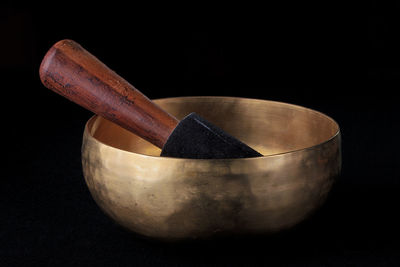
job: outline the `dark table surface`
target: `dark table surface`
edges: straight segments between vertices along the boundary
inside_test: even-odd
[[[86,17],[78,13],[72,22],[61,22],[56,14],[46,16],[28,8],[6,7],[0,24],[7,37],[0,45],[3,102],[2,123],[4,157],[2,166],[4,171],[0,177],[0,266],[288,266],[400,266],[399,206],[400,202],[399,162],[400,158],[398,151],[399,113],[394,90],[400,83],[396,69],[372,68],[369,77],[360,79],[345,59],[351,54],[345,46],[339,46],[347,39],[338,33],[338,40],[331,42],[331,34],[336,26],[329,24],[329,19],[323,20],[320,25],[302,19],[276,22],[273,18],[255,27],[241,25],[204,28],[192,27],[177,27],[173,24],[138,25],[138,21],[154,21],[144,16],[129,24],[130,37],[125,36],[127,29],[121,26],[131,22],[129,15],[114,16],[112,25],[97,17]],[[277,100],[306,106],[323,112],[335,119],[341,127],[343,143],[343,170],[326,203],[314,216],[291,230],[275,235],[180,243],[163,243],[145,239],[127,231],[105,216],[92,199],[83,179],[80,160],[80,149],[84,124],[92,114],[52,93],[40,84],[37,71],[42,56],[53,43],[66,37],[77,40],[151,98],[191,95],[222,95]],[[374,38],[370,44],[373,53],[381,44]],[[372,57],[372,65],[379,57]],[[329,34],[324,33],[327,28],[332,30]]]

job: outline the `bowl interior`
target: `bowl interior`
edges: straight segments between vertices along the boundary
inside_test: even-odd
[[[334,137],[340,131],[337,123],[329,117],[319,112],[310,109],[295,105],[272,101],[229,97],[179,97],[153,100],[160,106],[173,115],[180,119],[192,112],[197,113],[266,156],[298,150],[318,145]],[[89,129],[91,135],[104,144],[127,151],[146,155],[159,156],[160,149],[117,125],[98,116],[96,120],[90,120]]]

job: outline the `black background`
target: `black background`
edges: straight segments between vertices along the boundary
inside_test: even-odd
[[[214,6],[160,6],[154,3],[144,7],[131,3],[121,6],[111,2],[83,7],[80,2],[54,4],[50,6],[3,6],[0,15],[0,60],[2,104],[3,170],[0,181],[0,266],[259,266],[399,266],[399,175],[397,90],[400,86],[398,18],[383,15],[375,2],[370,1],[368,18],[358,20],[356,14],[346,14],[346,6],[312,4],[295,6],[288,4],[243,7],[230,4],[218,9]],[[38,77],[38,69],[41,59],[53,43],[64,38],[74,39],[151,98],[199,95],[218,95],[268,99],[303,105],[323,112],[334,118],[341,127],[343,142],[343,171],[326,204],[310,219],[290,231],[270,237],[257,237],[177,244],[167,244],[146,240],[121,228],[103,214],[93,201],[83,179],[80,163],[80,149],[83,127],[91,113],[44,88]],[[398,12],[398,5],[383,7]],[[368,39],[364,39],[367,20]]]

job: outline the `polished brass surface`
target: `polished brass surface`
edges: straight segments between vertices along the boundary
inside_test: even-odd
[[[226,235],[269,233],[292,227],[306,218],[323,203],[341,169],[341,144],[339,127],[335,121],[320,112],[291,104],[262,100],[226,97],[183,97],[154,100],[157,104],[180,119],[193,111],[220,127],[265,155],[260,158],[204,160],[159,157],[160,150],[156,147],[114,124],[98,116],[91,117],[85,128],[82,149],[82,161],[85,180],[95,201],[114,220],[130,230],[149,237],[169,240],[199,238],[207,238],[221,233]]]

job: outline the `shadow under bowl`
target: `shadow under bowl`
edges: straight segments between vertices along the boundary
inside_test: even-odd
[[[154,100],[160,106],[180,119],[191,112],[195,112],[255,149],[265,156],[257,158],[235,159],[188,159],[159,157],[160,149],[113,123],[98,116],[91,117],[86,126],[83,137],[82,154],[82,162],[85,179],[93,198],[103,211],[121,225],[135,232],[148,237],[165,240],[208,238],[221,234],[226,235],[258,234],[271,233],[292,227],[305,219],[323,203],[341,169],[341,146],[339,126],[333,119],[319,112],[295,105],[272,101],[230,97],[180,97]]]

